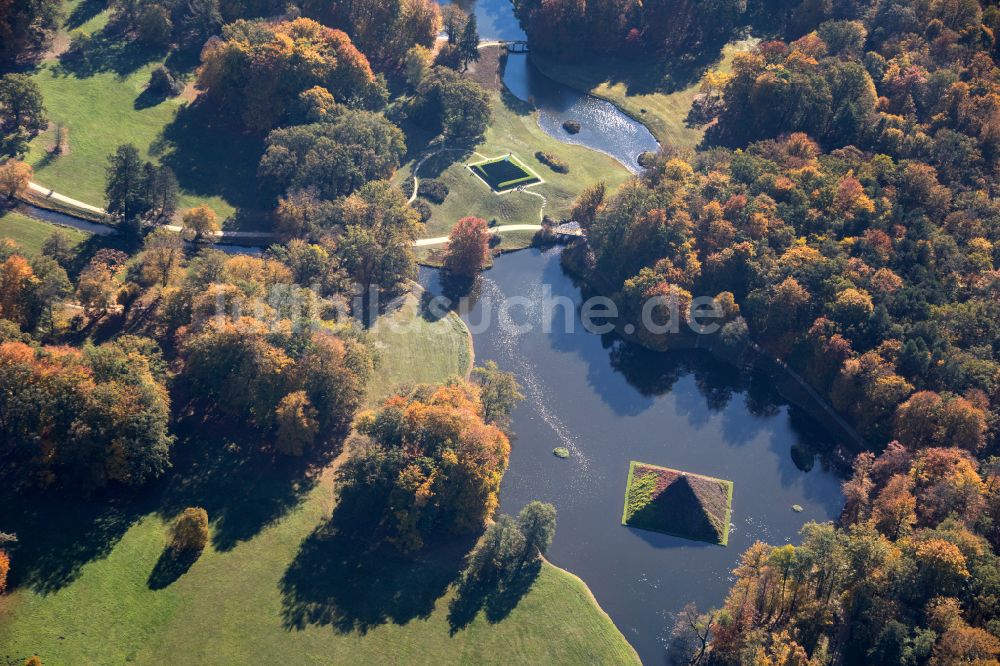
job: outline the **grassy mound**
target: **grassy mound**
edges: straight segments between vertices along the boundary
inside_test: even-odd
[[[630,465],[622,523],[629,526],[660,532],[689,539],[727,545],[730,519],[733,483],[728,481],[633,461]]]

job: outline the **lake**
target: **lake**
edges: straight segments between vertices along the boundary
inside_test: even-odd
[[[793,540],[804,522],[834,520],[842,507],[839,477],[823,469],[817,456],[810,472],[799,470],[791,455],[794,447],[800,464],[827,444],[820,428],[799,410],[783,403],[764,374],[747,376],[701,352],[657,353],[582,329],[579,317],[580,290],[561,268],[558,249],[530,249],[500,257],[483,277],[477,301],[459,311],[473,330],[477,363],[493,360],[516,375],[527,397],[512,413],[514,437],[510,465],[501,489],[501,511],[513,514],[533,499],[554,503],[558,511],[558,529],[548,559],[582,577],[646,664],[661,664],[674,613],[691,600],[703,610],[723,602],[738,556],[757,539],[777,545]],[[732,480],[734,484],[732,527],[728,547],[704,544],[621,526],[626,477],[631,459]],[[437,271],[422,269],[421,280],[432,294],[441,292]],[[500,302],[515,295],[524,299],[505,316],[498,316]],[[544,307],[546,284],[553,299],[565,298],[570,307]],[[566,461],[551,454],[555,446],[566,446],[572,454]],[[489,312],[494,325],[481,326]],[[572,332],[566,332],[567,315],[573,323]],[[794,503],[804,508],[800,514],[791,509]]]

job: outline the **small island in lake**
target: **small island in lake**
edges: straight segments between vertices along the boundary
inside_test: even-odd
[[[733,484],[729,481],[634,461],[631,460],[626,491],[622,525],[660,532],[688,539],[727,545],[730,521]]]
[[[570,134],[578,134],[581,130],[581,125],[578,121],[570,119],[563,122],[562,126],[565,131]]]

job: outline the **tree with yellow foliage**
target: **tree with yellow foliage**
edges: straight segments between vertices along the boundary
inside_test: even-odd
[[[419,386],[410,393],[389,398],[380,409],[364,413],[357,419],[357,430],[366,439],[339,472],[341,484],[373,493],[381,492],[380,501],[384,503],[384,521],[391,526],[387,539],[403,552],[421,549],[427,534],[439,528],[457,534],[479,530],[492,516],[498,505],[499,485],[507,465],[510,447],[507,437],[496,425],[484,423],[478,388],[470,383],[457,381],[443,386]]]
[[[215,240],[220,229],[218,218],[214,210],[203,204],[185,211],[182,215],[182,226],[184,235],[194,241],[207,240],[211,242]]]
[[[10,160],[0,165],[0,195],[4,196],[8,199],[12,199],[27,189],[33,177],[33,171],[31,166],[24,162],[16,160]]]
[[[188,553],[200,553],[208,543],[209,536],[208,515],[206,509],[199,507],[187,507],[175,521],[171,529],[171,538],[170,547],[176,557]]]
[[[288,394],[280,401],[275,411],[275,418],[277,422],[276,442],[278,450],[286,455],[301,456],[304,452],[314,441],[319,427],[316,410],[312,405],[305,391],[300,390]]]

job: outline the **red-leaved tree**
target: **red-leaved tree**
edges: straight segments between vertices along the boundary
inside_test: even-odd
[[[445,269],[455,275],[466,277],[472,277],[482,270],[489,258],[489,245],[490,233],[484,220],[473,216],[468,216],[459,220],[453,228],[450,235],[444,265]]]

